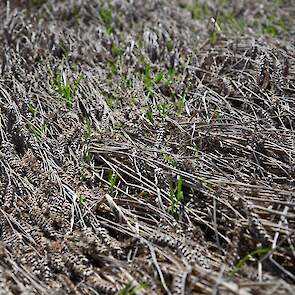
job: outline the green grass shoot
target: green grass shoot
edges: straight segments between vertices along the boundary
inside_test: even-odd
[[[73,109],[74,98],[79,85],[81,80],[82,80],[83,76],[81,73],[78,77],[78,78],[73,81],[71,81],[67,78],[65,73],[62,68],[59,74],[58,72],[56,79],[50,67],[49,65],[48,67],[50,79],[51,80],[49,80],[51,88],[57,92],[62,96],[66,103],[66,105],[69,109]]]
[[[108,178],[110,184],[109,185],[109,193],[112,194],[115,190],[116,187],[118,183],[118,175],[116,173],[112,172],[111,172],[109,176],[109,180]]]
[[[183,185],[183,181],[181,176],[179,174],[177,177],[176,187],[172,184],[171,183],[170,194],[170,206],[169,211],[171,215],[177,218],[178,217],[178,213],[180,206],[183,202],[184,200]]]
[[[295,249],[295,247],[293,246],[289,246],[291,247],[281,248],[282,247],[274,249],[270,247],[260,247],[246,255],[238,261],[239,262],[235,265],[230,274],[233,276],[234,275],[251,259],[255,257],[263,254],[267,254],[273,251],[275,251],[277,252],[278,250],[282,252],[290,251],[294,251]]]
[[[140,291],[146,288],[147,286],[147,284],[146,283],[142,283],[137,286],[132,288],[131,286],[132,284],[131,282],[127,284],[117,295],[135,295]]]

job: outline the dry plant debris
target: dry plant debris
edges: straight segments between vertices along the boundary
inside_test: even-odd
[[[295,11],[293,1],[258,1],[118,0],[107,1],[7,0],[0,3],[0,294],[241,294],[295,294],[295,202],[295,62],[294,23]]]

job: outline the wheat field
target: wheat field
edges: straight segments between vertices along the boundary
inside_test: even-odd
[[[63,0],[2,0],[0,4],[0,295],[67,294],[113,294],[124,295],[181,294],[248,295],[295,294],[295,39],[295,5],[293,1],[181,0]]]

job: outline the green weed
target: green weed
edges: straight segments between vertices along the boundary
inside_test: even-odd
[[[80,9],[79,8],[77,4],[73,3],[72,10],[71,8],[71,13],[73,17],[76,21],[78,21],[80,17],[79,16]]]
[[[30,103],[29,106],[28,111],[33,115],[31,116],[35,117],[37,113],[37,109],[34,105]]]
[[[286,17],[279,18],[273,15],[267,17],[266,20],[261,23],[255,22],[255,26],[259,28],[258,32],[262,35],[267,35],[272,37],[276,37],[281,33],[289,33],[290,29],[290,19]]]
[[[119,98],[115,97],[115,96],[111,94],[109,95],[105,98],[106,103],[110,109],[118,108],[120,106],[120,102]]]
[[[83,207],[85,202],[85,198],[84,194],[80,193],[79,196],[79,203],[80,207]]]
[[[163,157],[165,161],[169,163],[171,166],[175,167],[177,166],[177,162],[173,156],[169,154],[163,153]]]
[[[169,86],[173,83],[173,80],[175,75],[175,71],[172,69],[168,69],[167,72],[159,71],[153,72],[150,65],[146,63],[143,72],[143,77],[144,87],[145,91],[148,96],[152,96],[156,93],[156,89],[158,88],[160,84],[168,87]]]
[[[176,100],[174,104],[176,109],[177,114],[180,115],[183,113],[185,107],[186,95],[186,94],[179,96],[178,100],[177,101]]]
[[[143,35],[141,34],[139,34],[138,39],[138,46],[141,50],[143,47],[143,42],[144,44],[143,39]]]
[[[112,109],[113,107],[113,97],[111,96],[107,96],[105,99],[106,103],[108,106],[108,107]]]
[[[72,109],[73,105],[73,100],[77,90],[79,84],[82,78],[82,76],[81,76],[73,82],[69,82],[65,76],[61,76],[63,75],[60,73],[57,78],[57,89],[60,95],[65,99],[67,107],[70,109]]]
[[[208,6],[206,3],[200,3],[200,1],[199,0],[195,0],[193,4],[189,6],[188,7],[189,11],[190,10],[192,18],[195,19],[202,20],[206,18],[207,18],[210,13]]]
[[[42,124],[41,127],[33,126],[35,125],[30,124],[30,128],[32,132],[33,135],[39,144],[43,141],[46,135],[47,131],[47,126],[46,124]]]
[[[124,87],[131,88],[133,84],[131,79],[127,77],[128,76],[123,74],[122,77],[122,85],[123,83]]]
[[[161,103],[157,104],[157,109],[161,117],[163,117],[163,118],[170,114],[170,113],[173,108],[173,106],[169,104],[165,103]]]
[[[113,126],[114,130],[120,130],[124,127],[124,123],[120,121],[118,121],[114,123]]]
[[[209,37],[209,41],[212,46],[215,46],[218,40],[219,34],[216,30],[212,30],[214,31],[210,32]]]
[[[90,117],[86,117],[84,120],[83,128],[84,132],[84,137],[86,140],[90,138],[91,138],[91,137],[93,133],[92,125],[92,121]]]
[[[244,32],[246,24],[244,19],[241,17],[237,18],[232,11],[225,10],[224,12],[217,17],[217,21],[222,31],[227,32],[233,32],[237,33],[240,32]]]
[[[178,213],[180,206],[183,202],[184,200],[183,185],[183,181],[181,176],[179,174],[177,177],[177,182],[175,187],[172,183],[170,189],[170,206],[169,210],[170,214],[176,218],[178,217]]]
[[[174,47],[174,44],[172,40],[171,39],[166,42],[166,46],[169,52],[171,52]]]
[[[86,161],[88,162],[92,161],[94,157],[93,153],[92,153],[88,151],[87,152],[85,156]]]
[[[271,247],[260,247],[262,248],[258,248],[250,253],[246,255],[238,261],[238,262],[234,267],[231,272],[231,274],[232,276],[236,274],[248,261],[256,256],[258,256],[264,254],[268,254],[274,251]],[[288,251],[294,251],[295,249],[295,247],[294,246],[290,246],[292,247],[280,248],[274,249],[277,251],[285,252]]]
[[[99,11],[99,16],[106,28],[107,33],[110,34],[113,32],[113,28],[112,26],[113,20],[113,16],[111,8],[110,7],[108,8],[100,8]]]
[[[174,69],[173,68],[169,68],[167,72],[164,77],[165,79],[165,85],[169,86],[173,83],[175,78],[175,74],[176,74]]]
[[[274,23],[272,18],[268,18],[267,21],[261,24],[261,34],[264,35],[268,35],[274,37],[275,37],[279,34],[277,26]]]
[[[143,75],[143,79],[145,91],[146,92],[148,96],[152,96],[154,93],[154,89],[155,83],[152,78],[151,73],[151,68],[149,64],[147,64],[144,69]]]
[[[116,174],[117,173],[111,172],[109,176],[109,179],[108,180],[110,184],[109,187],[109,193],[112,194],[115,190],[116,187],[118,183],[118,175]]]
[[[167,72],[159,71],[153,73],[150,65],[146,64],[143,71],[143,76],[144,88],[145,92],[148,97],[153,97],[159,89],[161,91],[160,85],[161,86],[169,87],[173,82],[175,72],[173,69],[169,69]],[[173,108],[173,105],[168,103],[161,102],[156,105],[156,110],[161,117],[165,117],[170,113]],[[145,114],[145,118],[153,124],[154,120],[154,111],[151,105],[149,103]]]
[[[114,76],[118,74],[118,72],[117,61],[109,61],[108,64],[109,71],[107,75],[110,80],[113,76]]]
[[[111,53],[113,57],[113,58],[117,59],[116,58],[123,55],[124,51],[124,49],[117,46],[113,43],[111,47]]]
[[[194,155],[196,159],[196,160],[200,160],[200,158],[201,158],[199,149],[196,144],[193,144],[192,147],[193,152],[194,150]]]
[[[72,109],[73,105],[74,97],[75,97],[78,86],[83,77],[83,75],[79,75],[79,77],[73,81],[72,82],[68,80],[63,70],[62,70],[58,73],[56,79],[52,71],[48,65],[48,67],[50,78],[50,84],[51,88],[57,92],[62,96],[66,103],[66,106],[70,109]]]
[[[131,286],[132,284],[131,282],[127,284],[117,295],[135,295],[140,291],[146,288],[147,286],[147,284],[146,283],[142,283],[137,286],[132,288]]]
[[[154,117],[152,107],[150,104],[147,106],[147,109],[145,115],[145,116],[148,121],[153,124],[154,122]]]

